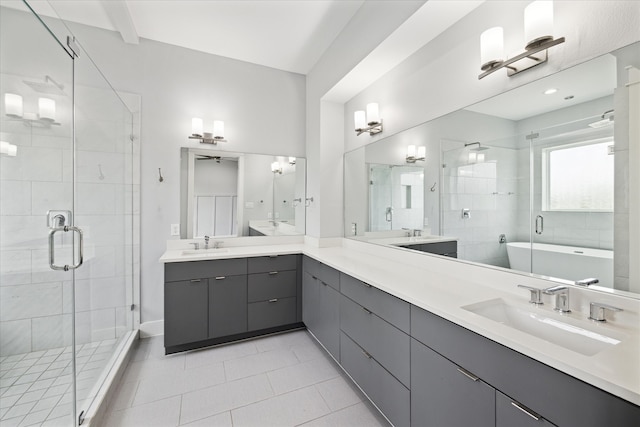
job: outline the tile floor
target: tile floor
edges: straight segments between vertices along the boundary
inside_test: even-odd
[[[71,347],[63,347],[53,349],[2,357],[0,361],[0,423],[1,427],[44,426],[56,426],[67,427],[73,424],[72,417],[72,361]],[[86,344],[79,347],[76,360],[78,396],[84,398],[88,396],[112,353],[116,339]]]
[[[165,356],[162,336],[139,341],[108,410],[104,425],[109,427],[128,426],[142,427],[179,426],[258,426],[262,427],[307,426],[389,426],[387,422],[344,374],[335,363],[306,331],[296,331],[223,346]]]

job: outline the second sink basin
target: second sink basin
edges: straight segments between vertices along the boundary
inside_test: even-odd
[[[582,321],[562,316],[558,314],[534,309],[526,309],[499,298],[461,307],[466,310],[523,332],[537,337],[570,350],[587,356],[591,356],[620,343],[622,336],[612,336],[611,331],[595,331],[599,325],[590,325],[586,320]]]

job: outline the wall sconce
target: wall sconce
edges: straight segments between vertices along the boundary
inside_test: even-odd
[[[289,157],[289,161],[288,159],[289,164],[293,166],[294,165],[296,164],[296,157]]]
[[[282,174],[282,168],[279,163],[278,161],[271,163],[271,171],[275,174]]]
[[[220,121],[214,120],[213,125],[213,132],[204,132],[203,121],[201,118],[192,118],[192,135],[187,138],[192,139],[196,139],[200,140],[200,143],[204,143],[216,145],[219,142],[228,142],[224,137],[224,122]]]
[[[355,131],[359,137],[363,133],[368,132],[371,136],[382,132],[383,128],[381,119],[379,115],[378,103],[369,103],[366,107],[366,116],[364,111],[355,111],[354,115]]]
[[[523,71],[546,62],[548,58],[548,49],[552,47],[565,42],[565,38],[561,37],[557,39],[553,39],[553,2],[549,0],[537,0],[525,7],[524,15],[525,51],[507,60],[503,60],[504,51],[503,40],[503,29],[499,27],[490,28],[481,34],[481,68],[483,72],[477,77],[481,79],[502,68],[506,68],[508,76],[512,76]]]
[[[417,151],[415,145],[409,145],[407,148],[406,163],[416,163],[416,161],[424,161],[426,156],[426,146],[421,146],[417,147]]]
[[[55,121],[56,111],[56,107],[55,100],[48,98],[38,98],[38,113],[28,112],[24,112],[23,105],[23,99],[21,95],[10,93],[5,93],[4,99],[5,105],[5,114],[12,119],[21,120],[27,125],[34,125],[42,127],[49,127],[52,125],[60,126],[61,124]]]

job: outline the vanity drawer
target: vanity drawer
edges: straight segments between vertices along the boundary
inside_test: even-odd
[[[410,331],[410,304],[400,299],[352,277],[342,273],[341,272],[340,281],[341,292],[359,304],[408,334]]]
[[[169,282],[202,278],[210,278],[220,276],[242,275],[247,273],[247,260],[243,258],[241,259],[232,259],[210,260],[183,262],[169,263],[165,263],[165,282]]]
[[[359,346],[345,334],[341,332],[340,339],[340,362],[343,367],[359,386],[392,423],[395,427],[408,427],[410,423],[410,390],[388,372],[374,359],[369,355],[368,350],[364,349]]]
[[[297,259],[298,255],[292,254],[294,255],[277,255],[249,258],[248,261],[248,274],[257,273],[266,273],[274,271],[291,270],[296,270],[297,266]]]
[[[406,334],[367,309],[352,301],[343,295],[340,301],[340,329],[364,349],[385,368],[406,386],[410,386],[410,337]]]
[[[340,272],[337,270],[309,257],[304,257],[303,262],[303,271],[307,272],[310,275],[329,285],[336,290],[340,291]]]
[[[275,298],[295,297],[297,293],[297,272],[295,271],[276,271],[268,273],[250,274],[248,277],[248,302],[254,302],[263,301]]]
[[[296,323],[297,315],[297,297],[289,297],[287,298],[276,298],[266,301],[252,303],[248,304],[248,327],[250,331],[263,329],[291,324]]]

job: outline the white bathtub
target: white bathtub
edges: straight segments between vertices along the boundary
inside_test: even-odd
[[[613,251],[608,250],[585,248],[537,243],[533,243],[533,268],[531,268],[532,263],[531,244],[526,242],[512,242],[507,244],[508,257],[511,269],[574,281],[587,278],[599,278],[598,286],[613,288]]]

